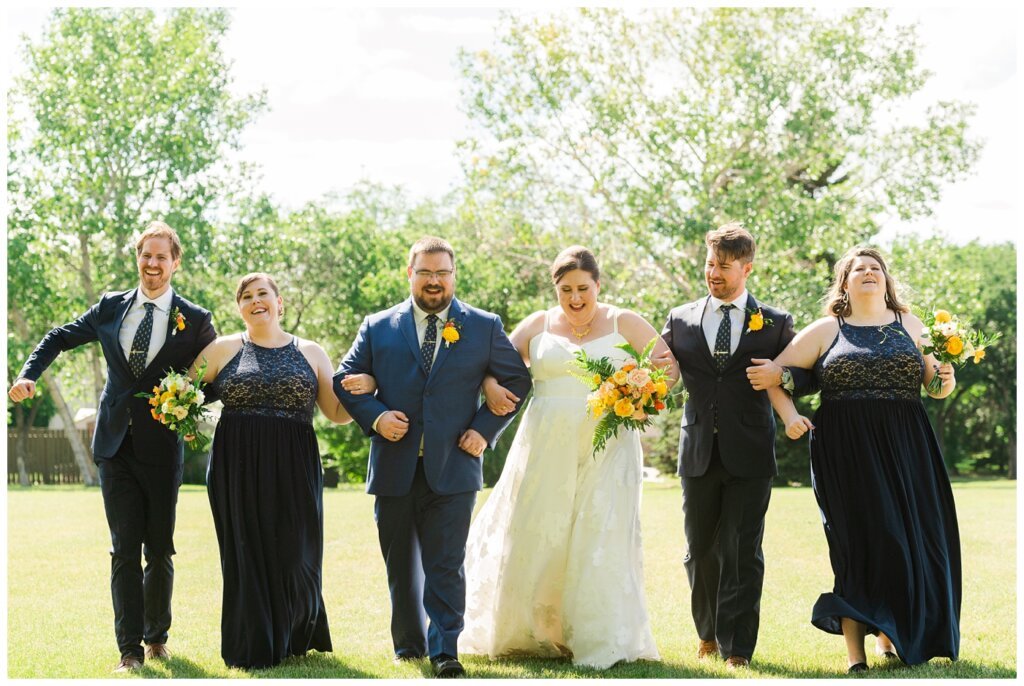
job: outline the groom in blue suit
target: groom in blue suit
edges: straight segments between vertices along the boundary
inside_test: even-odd
[[[457,677],[465,673],[457,658],[457,640],[463,628],[466,586],[463,567],[466,543],[477,491],[482,488],[482,455],[488,444],[492,447],[514,414],[499,417],[480,404],[480,387],[487,374],[523,399],[531,387],[529,372],[496,315],[465,305],[454,298],[455,258],[451,246],[440,238],[424,237],[411,246],[407,270],[411,299],[366,318],[334,377],[334,392],[370,439],[367,491],[375,496],[375,517],[387,570],[392,607],[391,628],[396,660],[417,659],[429,654],[435,677]],[[347,374],[373,374],[379,387],[375,395],[352,395],[340,383]]]

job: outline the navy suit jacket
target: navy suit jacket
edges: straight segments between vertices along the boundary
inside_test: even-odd
[[[531,388],[529,371],[504,331],[499,317],[452,299],[448,317],[460,326],[460,340],[450,345],[442,341],[428,375],[421,359],[411,299],[365,318],[354,342],[334,376],[334,392],[370,439],[367,493],[398,497],[411,491],[422,436],[425,477],[432,491],[446,495],[482,489],[482,460],[458,448],[459,437],[469,428],[481,434],[492,447],[515,413],[500,418],[479,402],[482,379],[489,373],[521,399],[517,411]],[[392,443],[373,431],[372,425],[381,413],[391,410],[402,411],[409,419],[409,430],[401,440]],[[375,394],[354,395],[342,389],[341,380],[346,374],[371,373],[379,384]]]
[[[793,317],[786,312],[758,302],[748,293],[744,323],[736,351],[729,357],[726,367],[720,372],[715,365],[705,337],[702,322],[707,297],[675,308],[671,311],[662,335],[679,364],[682,380],[688,394],[681,422],[678,475],[686,477],[697,477],[704,474],[709,465],[714,437],[716,407],[717,416],[719,452],[723,465],[730,474],[740,477],[772,477],[776,475],[775,444],[776,421],[766,392],[753,390],[745,371],[753,358],[775,359],[795,336]],[[767,322],[759,331],[748,331],[750,313],[760,307]]]
[[[177,332],[173,321],[169,321],[165,342],[140,378],[136,379],[129,369],[118,337],[122,322],[136,295],[138,288],[127,291],[107,293],[85,313],[73,322],[50,330],[31,354],[18,377],[36,381],[60,353],[94,341],[99,341],[107,364],[107,378],[100,399],[92,448],[94,460],[115,457],[131,423],[134,452],[140,463],[165,464],[183,461],[183,445],[179,437],[152,417],[147,400],[134,397],[136,393],[152,391],[169,369],[184,371],[207,345],[216,338],[211,313],[174,293],[170,310],[177,308],[185,318],[185,329]]]

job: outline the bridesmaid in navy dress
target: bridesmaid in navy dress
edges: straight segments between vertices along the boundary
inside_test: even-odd
[[[775,363],[813,369],[821,392],[821,404],[812,421],[798,415],[788,394],[776,387],[768,391],[792,439],[812,428],[810,446],[812,484],[822,517],[835,579],[833,592],[822,594],[813,607],[811,622],[821,630],[845,636],[849,672],[866,671],[865,633],[877,634],[876,654],[913,665],[939,656],[957,660],[960,634],[961,576],[960,542],[954,501],[943,459],[919,394],[936,373],[943,383],[935,398],[946,398],[955,386],[953,368],[919,352],[923,323],[900,302],[882,255],[872,248],[853,248],[837,264],[825,316],[797,335]]]
[[[222,657],[227,665],[244,668],[268,668],[291,656],[303,656],[310,650],[331,652],[332,644],[321,591],[323,547],[322,467],[312,422],[315,404],[336,424],[352,421],[332,391],[333,370],[327,354],[318,344],[290,335],[279,326],[283,305],[276,282],[266,274],[254,273],[241,278],[235,297],[247,331],[215,339],[196,359],[196,367],[207,361],[205,379],[224,405],[215,435],[207,478],[208,492],[219,544],[223,579],[222,622]],[[372,378],[351,378],[355,390],[372,389]]]

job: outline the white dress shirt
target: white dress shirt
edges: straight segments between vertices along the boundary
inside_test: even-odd
[[[715,344],[718,330],[723,318],[723,314],[719,308],[724,304],[729,303],[735,306],[729,313],[731,320],[730,354],[735,353],[738,346],[746,314],[746,305],[748,297],[748,292],[744,289],[737,297],[729,301],[721,300],[709,295],[702,318],[702,325],[709,350],[714,356]]]
[[[155,300],[151,300],[143,294],[141,288],[137,289],[134,301],[124,317],[119,333],[119,341],[127,361],[130,357],[131,347],[137,330],[141,324],[146,312],[144,305],[150,302],[155,304],[153,315],[153,323],[149,346],[145,362],[146,366],[150,364],[163,346],[168,332],[169,318],[173,295],[173,291],[170,287]]]

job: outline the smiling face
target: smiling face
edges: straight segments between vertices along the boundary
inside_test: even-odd
[[[172,247],[170,239],[162,237],[153,237],[145,240],[137,254],[137,263],[140,280],[140,285],[144,293],[148,298],[153,299],[164,293],[169,286],[173,274],[180,265],[180,259],[172,258]]]
[[[247,327],[256,327],[265,326],[277,323],[283,306],[282,298],[276,293],[274,288],[266,279],[258,278],[247,284],[238,296],[237,303],[240,313]]]
[[[859,255],[852,260],[844,289],[852,297],[876,297],[881,298],[885,297],[887,278],[883,268],[877,259],[866,255]]]
[[[575,269],[565,273],[555,285],[558,302],[570,324],[577,326],[584,326],[593,319],[596,313],[597,299],[600,288],[599,282],[594,280],[590,272],[583,269]]]
[[[418,253],[411,266],[407,267],[407,273],[411,294],[418,307],[429,314],[435,314],[445,309],[454,297],[455,269],[453,260],[446,251]]]
[[[707,254],[704,273],[709,293],[714,297],[727,302],[731,302],[743,291],[747,279],[752,269],[752,262],[745,263],[738,259],[719,255],[709,248]]]

